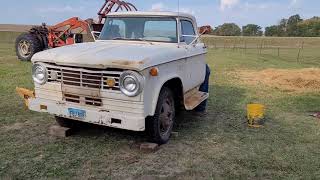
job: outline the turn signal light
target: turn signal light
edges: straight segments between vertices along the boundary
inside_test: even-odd
[[[153,76],[158,76],[158,72],[159,74],[158,70],[159,72],[158,68],[152,68],[150,71],[150,75]]]
[[[114,78],[109,78],[106,80],[106,84],[110,87],[112,88],[113,87],[116,85],[116,82]]]

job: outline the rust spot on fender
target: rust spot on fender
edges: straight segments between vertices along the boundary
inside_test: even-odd
[[[128,66],[132,66],[141,65],[145,64],[145,61],[113,61],[112,64],[121,65]]]

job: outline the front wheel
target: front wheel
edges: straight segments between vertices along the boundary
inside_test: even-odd
[[[169,88],[165,87],[161,90],[156,108],[155,115],[146,119],[146,125],[147,131],[151,141],[158,144],[164,144],[168,142],[171,135],[175,117],[175,104],[174,97],[172,92]]]

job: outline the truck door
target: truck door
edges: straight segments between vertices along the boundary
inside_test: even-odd
[[[180,20],[181,30],[181,35],[180,40],[184,45],[184,49],[185,47],[186,51],[185,70],[187,79],[189,79],[187,85],[188,83],[189,88],[193,88],[197,86],[202,84],[205,78],[206,64],[205,59],[205,55],[207,51],[207,50],[204,44],[200,42],[200,39],[196,40],[198,35],[197,31],[196,26],[191,20],[186,19],[182,19]]]

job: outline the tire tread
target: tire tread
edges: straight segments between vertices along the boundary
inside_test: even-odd
[[[16,40],[15,44],[16,54],[19,60],[20,59],[22,61],[30,61],[33,55],[40,51],[44,50],[44,48],[41,42],[36,35],[29,33],[24,33],[20,35],[19,35]],[[24,57],[20,54],[18,49],[19,43],[19,42],[24,39],[27,40],[31,45],[31,52],[29,56],[28,57]]]

